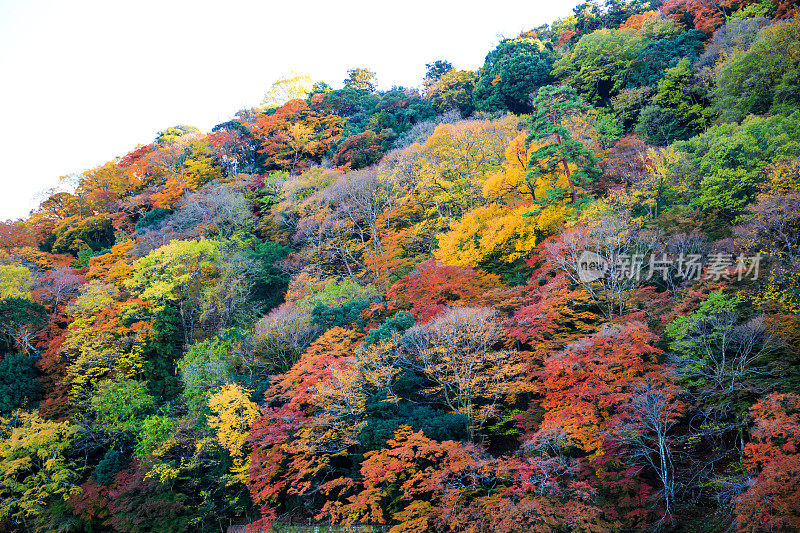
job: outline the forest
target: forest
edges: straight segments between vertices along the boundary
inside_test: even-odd
[[[800,11],[795,0],[589,0],[558,20],[500,40],[477,71],[457,70],[447,58],[433,61],[416,88],[379,89],[375,71],[353,67],[339,89],[300,73],[285,76],[267,90],[261,106],[242,110],[207,133],[179,124],[104,164],[61,179],[27,218],[0,223],[0,532],[290,532],[311,524],[341,531],[508,533],[638,531],[800,531]]]

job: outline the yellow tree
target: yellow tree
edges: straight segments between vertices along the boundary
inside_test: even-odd
[[[250,427],[259,414],[258,406],[249,399],[250,391],[232,383],[228,383],[220,390],[209,398],[208,406],[213,415],[209,416],[207,420],[208,425],[214,430],[219,444],[229,452],[234,461],[233,470],[235,478],[243,482],[245,481],[249,465],[249,457],[245,455],[245,443],[249,433]]]
[[[30,270],[26,266],[10,264],[12,265],[0,265],[0,299],[13,298],[29,298],[34,279]]]
[[[66,422],[54,422],[41,419],[35,412],[17,411],[14,415],[14,423],[6,419],[0,419],[3,434],[0,443],[0,519],[14,530],[25,531],[42,530],[35,526],[35,521],[43,519],[42,510],[56,498],[63,498],[79,490],[75,483],[78,479],[77,466],[68,456],[77,428]]]
[[[125,282],[126,287],[144,299],[153,301],[159,310],[169,303],[176,305],[180,314],[185,341],[188,346],[193,340],[195,327],[200,316],[207,290],[218,279],[222,256],[217,242],[202,238],[196,241],[174,241],[153,251],[135,262],[133,276]]]
[[[290,73],[276,80],[265,94],[264,101],[264,105],[268,108],[276,108],[293,99],[305,99],[312,90],[313,86],[313,81],[311,77],[307,75],[290,72]]]
[[[141,346],[149,331],[149,324],[141,319],[148,310],[143,302],[134,300],[122,303],[113,303],[92,314],[91,309],[109,300],[109,295],[104,291],[109,290],[113,293],[114,289],[106,287],[94,286],[85,296],[82,306],[70,309],[76,313],[73,320],[70,324],[60,349],[61,353],[68,362],[67,375],[72,383],[72,395],[80,400],[91,393],[91,388],[99,381],[106,378],[111,374],[127,377],[133,377],[141,371],[143,362]]]
[[[488,202],[469,211],[459,220],[451,223],[450,230],[439,239],[439,247],[435,254],[438,259],[449,264],[476,266],[491,260],[512,263],[528,256],[539,242],[557,231],[565,218],[566,211],[563,202],[546,202],[544,206],[537,201],[547,199],[549,190],[567,186],[566,177],[557,171],[533,181],[528,178],[527,164],[530,152],[538,147],[534,144],[526,148],[524,135],[519,135],[508,144],[502,166],[495,172],[491,173],[483,184],[483,196]]]
[[[104,165],[84,172],[78,177],[78,185],[75,192],[76,196],[88,199],[95,210],[113,210],[117,201],[137,188],[142,184],[141,177],[137,172],[137,167],[130,166],[124,167],[113,162],[109,162]]]
[[[512,116],[492,121],[473,120],[450,124],[440,124],[422,146],[414,144],[394,167],[397,181],[410,187],[418,201],[426,206],[428,215],[443,218],[456,217],[483,202],[482,191],[484,181],[489,173],[498,169],[504,158],[505,149],[511,138],[515,135],[518,119]]]

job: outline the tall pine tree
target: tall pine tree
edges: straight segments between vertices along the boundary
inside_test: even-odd
[[[563,122],[573,116],[587,110],[588,106],[573,88],[564,86],[546,86],[539,89],[533,100],[533,111],[528,119],[531,131],[525,142],[529,146],[534,141],[546,141],[543,145],[530,154],[527,179],[535,183],[542,176],[558,171],[558,166],[562,167],[569,184],[572,203],[577,201],[576,187],[584,187],[597,179],[601,173],[596,156],[579,141],[573,138]]]

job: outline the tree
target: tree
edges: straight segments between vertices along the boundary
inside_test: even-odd
[[[589,296],[582,288],[571,286],[565,274],[561,273],[546,281],[542,277],[532,276],[521,306],[506,325],[506,336],[520,342],[531,348],[537,358],[543,359],[550,354],[563,349],[567,345],[595,332],[602,322],[602,315],[596,312]]]
[[[152,323],[152,332],[141,348],[142,357],[144,361],[142,370],[150,391],[157,399],[172,399],[180,392],[179,381],[176,375],[176,363],[180,358],[184,342],[179,311],[172,305],[165,305],[156,315]]]
[[[673,449],[677,443],[672,433],[683,410],[682,406],[675,398],[675,391],[664,384],[647,380],[639,384],[619,423],[614,430],[616,439],[625,446],[628,458],[636,464],[647,466],[656,473],[662,489],[664,501],[664,515],[660,521],[674,522],[676,488],[675,463],[673,459]]]
[[[323,157],[340,138],[344,119],[324,109],[313,97],[310,103],[297,99],[291,100],[273,112],[258,116],[249,126],[250,131],[255,139],[261,143],[260,153],[265,155],[265,167],[270,170],[284,170],[290,172],[307,169],[311,162],[320,163]]]
[[[640,87],[656,84],[663,76],[666,69],[673,68],[684,58],[691,62],[696,60],[699,52],[703,51],[703,42],[705,35],[695,29],[680,33],[675,39],[662,39],[650,42],[640,50],[631,67],[626,87]]]
[[[0,517],[12,526],[28,531],[38,529],[37,525],[46,526],[40,522],[47,520],[43,510],[57,499],[67,497],[79,488],[75,485],[79,478],[79,467],[69,454],[78,429],[68,422],[53,422],[44,420],[34,413],[23,411],[17,411],[13,425],[10,420],[3,419],[3,438],[0,442]]]
[[[115,212],[121,199],[142,185],[141,177],[132,166],[127,167],[110,162],[100,167],[83,172],[78,178],[78,184],[75,194],[82,198],[88,198],[89,203],[96,212]]]
[[[800,178],[800,160],[787,160],[776,164],[770,172],[772,176],[771,183],[765,185],[763,192],[757,197],[757,201],[748,209],[748,213],[742,216],[742,224],[735,228],[737,240],[745,248],[750,250],[754,253],[763,252],[779,254],[790,259],[800,256],[800,196],[800,192],[792,181],[800,181],[787,179],[785,184],[776,183],[777,179],[794,174]]]
[[[389,148],[395,135],[391,129],[385,129],[378,132],[368,130],[349,137],[340,143],[338,151],[332,160],[334,164],[346,170],[356,170],[373,165],[378,162]]]
[[[697,76],[711,88],[716,82],[717,73],[716,69],[733,55],[748,50],[759,34],[761,29],[772,22],[767,18],[760,16],[749,18],[731,18],[721,27],[717,30],[707,44],[704,50],[697,59],[695,66],[698,72]]]
[[[6,414],[20,407],[27,407],[26,403],[34,403],[38,398],[41,390],[35,366],[36,359],[32,357],[22,354],[9,353],[4,355],[0,363],[0,413]]]
[[[133,266],[127,261],[127,254],[130,253],[134,246],[134,242],[131,240],[124,241],[111,247],[110,252],[90,259],[88,269],[86,275],[87,280],[102,278],[103,281],[113,284],[120,289],[124,289],[124,283],[133,271]]]
[[[309,344],[314,340],[318,333],[318,328],[311,324],[311,318],[308,312],[287,303],[282,305],[258,321],[255,326],[253,345],[254,358],[253,365],[262,366],[271,373],[284,373],[292,367]]]
[[[262,165],[262,156],[257,153],[258,146],[249,129],[240,122],[233,120],[215,125],[209,137],[210,148],[215,158],[225,171],[226,176],[235,176],[241,173],[255,174]]]
[[[328,409],[340,410],[331,405],[332,396],[319,394],[322,390],[337,386],[337,379],[346,368],[360,335],[351,330],[335,327],[327,331],[311,345],[285,374],[274,379],[264,396],[266,404],[261,410],[261,416],[253,422],[248,441],[251,451],[247,485],[255,503],[261,506],[262,519],[255,526],[268,527],[273,523],[278,509],[286,509],[292,502],[305,506],[310,505],[323,484],[340,469],[335,465],[350,464],[347,441],[352,438],[352,430],[357,430],[361,424],[349,424],[352,420],[345,418],[339,420],[329,417]]]
[[[460,217],[463,213],[481,204],[483,184],[490,173],[496,171],[503,160],[506,148],[513,137],[517,135],[518,118],[510,115],[491,121],[471,120],[452,124],[446,123],[438,124],[423,145],[413,145],[405,149],[393,166],[392,171],[398,184],[408,189],[414,201],[421,204],[428,216],[447,219]]]
[[[252,423],[259,415],[259,411],[256,405],[248,398],[250,392],[234,384],[229,383],[209,398],[208,405],[209,409],[213,414],[207,418],[208,425],[215,431],[217,439],[223,448],[227,450],[234,459],[234,475],[239,479],[244,481],[249,465],[244,453],[244,446]]]
[[[410,306],[411,313],[418,321],[425,321],[442,312],[446,306],[455,304],[464,305],[479,303],[481,294],[500,285],[497,276],[476,271],[468,267],[449,266],[435,260],[428,260],[421,263],[409,274],[398,280],[385,294],[395,307]]]
[[[382,450],[369,452],[361,466],[361,474],[364,486],[363,490],[343,504],[334,501],[323,509],[323,513],[347,524],[376,522],[382,524],[392,521],[398,524],[390,529],[390,533],[399,533],[403,531],[424,531],[434,526],[432,512],[436,504],[454,504],[458,498],[457,479],[469,479],[468,474],[479,458],[476,448],[451,441],[440,442],[433,441],[420,432],[413,432],[409,426],[401,426]],[[348,480],[333,480],[324,486],[324,490],[335,494]],[[453,478],[454,484],[448,483]]]
[[[644,257],[653,250],[656,243],[656,235],[641,230],[641,222],[632,219],[629,213],[612,213],[584,225],[578,225],[562,233],[556,240],[544,244],[548,263],[555,269],[565,273],[571,282],[580,286],[599,307],[604,316],[622,315],[627,311],[636,288],[646,280],[636,270],[633,260],[634,253]],[[631,258],[630,264],[626,264],[627,257]]]
[[[169,127],[163,131],[157,133],[156,142],[159,144],[168,144],[173,142],[184,135],[200,132],[197,127],[189,125],[177,125]]]
[[[190,510],[186,503],[187,496],[175,489],[173,485],[161,480],[159,476],[148,476],[150,465],[133,463],[131,467],[117,474],[114,484],[108,491],[109,506],[111,513],[110,525],[114,530],[135,533],[145,533],[152,529],[153,524],[158,524],[158,528],[166,532],[181,533],[188,530],[191,519]]]
[[[206,291],[202,304],[201,325],[204,330],[216,331],[227,328],[249,325],[260,313],[262,309],[249,299],[252,293],[251,280],[251,273],[261,267],[241,251],[235,247],[228,245],[223,248],[222,260],[220,266],[220,275],[213,285]]]
[[[652,101],[652,105],[645,107],[640,116],[636,128],[637,132],[643,135],[653,144],[664,146],[670,144],[674,141],[690,138],[703,129],[710,115],[702,106],[702,101],[690,88],[693,75],[691,65],[688,59],[681,59],[675,67],[667,69],[663,78],[658,83],[658,90]]]
[[[800,527],[800,511],[796,496],[800,483],[800,443],[797,438],[800,433],[800,398],[795,394],[782,394],[774,393],[759,400],[750,410],[756,424],[751,431],[752,441],[744,447],[744,463],[751,474],[756,474],[755,481],[736,500],[735,514],[740,528],[745,529],[759,523],[764,530],[790,530]]]
[[[0,299],[13,298],[28,298],[34,281],[33,275],[27,267],[20,265],[0,265]]]
[[[584,187],[592,183],[600,174],[596,157],[579,141],[574,139],[562,122],[574,115],[589,108],[571,87],[546,86],[540,89],[533,100],[534,110],[529,119],[531,132],[526,141],[527,146],[533,141],[554,140],[555,143],[544,144],[530,153],[528,164],[529,172],[528,179],[535,183],[544,176],[556,172],[560,166],[569,183],[571,198],[574,204],[577,200],[577,187]]]
[[[625,411],[627,403],[642,380],[650,379],[657,383],[662,382],[666,376],[657,360],[662,351],[654,346],[656,338],[642,322],[630,322],[623,325],[609,325],[591,336],[567,345],[564,351],[551,354],[545,361],[540,373],[541,381],[535,388],[538,393],[542,419],[535,434],[529,438],[541,437],[559,428],[566,432],[571,445],[590,455],[604,450],[606,437]]]
[[[33,294],[34,298],[38,301],[44,304],[50,305],[54,313],[58,311],[59,306],[78,294],[81,287],[86,281],[83,277],[75,274],[74,270],[68,267],[50,269],[37,282]]]
[[[254,262],[254,268],[247,273],[251,290],[251,299],[263,302],[264,309],[270,310],[282,303],[284,294],[289,283],[289,275],[276,264],[287,256],[290,249],[282,244],[270,241],[257,243],[253,248],[245,252],[247,258]]]
[[[237,335],[226,335],[222,334],[196,343],[188,347],[187,351],[177,364],[177,368],[183,385],[183,396],[193,417],[204,410],[208,403],[208,398],[211,392],[228,383],[233,382],[235,377],[232,361],[232,355],[237,339]]]
[[[157,249],[135,262],[133,276],[124,283],[128,288],[137,292],[142,298],[154,301],[159,309],[172,302],[177,306],[180,314],[185,345],[192,343],[206,288],[212,284],[219,272],[221,253],[216,242],[202,238],[196,241],[174,241]]]
[[[134,450],[135,457],[142,459],[146,458],[152,454],[157,447],[165,443],[168,443],[175,428],[175,420],[166,416],[156,415],[151,415],[141,421]]]
[[[526,150],[523,134],[512,141],[506,149],[505,160],[497,172],[490,174],[483,187],[483,195],[488,201],[463,215],[459,221],[451,223],[450,231],[439,238],[435,257],[447,264],[468,265],[503,275],[503,280],[519,280],[512,277],[519,269],[523,261],[541,241],[556,231],[564,220],[567,210],[561,205],[541,205],[554,202],[548,199],[551,190],[567,187],[567,179],[559,172],[543,176],[534,181],[529,179],[527,170],[528,154],[536,149],[538,145],[532,145]]]
[[[371,169],[345,173],[327,190],[331,202],[335,204],[345,222],[351,224],[354,232],[362,245],[371,249],[371,253],[377,255],[382,253],[381,235],[378,229],[382,216],[386,217],[385,226],[389,227],[392,216],[392,205],[396,194],[397,186],[392,177]],[[367,233],[362,230],[362,225],[366,225]]]
[[[493,203],[470,210],[457,222],[452,223],[449,231],[440,237],[438,247],[434,254],[437,259],[447,264],[470,266],[498,274],[505,274],[519,264],[536,247],[537,243],[554,233],[564,219],[564,208],[549,206],[543,209],[538,206],[532,206],[522,203],[512,207],[501,203]],[[518,281],[513,277],[504,277],[503,281],[511,280]]]
[[[155,405],[154,399],[148,394],[146,383],[120,378],[112,380],[105,380],[98,387],[97,391],[91,400],[91,411],[95,414],[97,426],[113,434],[123,432],[137,432],[143,419],[152,411]]]
[[[635,30],[628,29],[622,30],[601,29],[581,37],[571,50],[556,60],[553,66],[553,76],[564,81],[585,99],[594,104],[606,102],[624,87],[627,73],[637,55],[646,42]]]
[[[7,298],[0,301],[0,333],[5,345],[5,351],[9,352],[16,348],[29,355],[38,352],[35,344],[37,336],[46,324],[47,313],[45,308],[41,305],[22,298]]]
[[[465,70],[449,70],[436,79],[425,79],[426,96],[438,110],[445,112],[455,109],[461,116],[468,117],[474,110],[473,93],[476,84],[480,78],[478,72]]]
[[[485,308],[457,307],[425,324],[415,326],[403,333],[402,342],[408,352],[408,364],[419,371],[436,384],[435,390],[448,408],[466,416],[468,434],[472,440],[487,420],[496,414],[496,405],[503,396],[520,392],[520,382],[516,383],[523,370],[516,352],[504,351],[496,352],[491,349],[500,340],[501,328],[495,311]]]
[[[716,103],[717,110],[725,121],[740,121],[749,114],[764,114],[781,110],[789,110],[800,102],[800,94],[797,90],[797,80],[800,75],[800,56],[797,52],[800,42],[800,20],[796,18],[762,28],[749,50],[735,52],[720,65],[717,77],[717,86],[712,95]]]
[[[7,220],[5,221],[0,221],[0,247],[6,249],[28,247],[35,247],[36,244],[32,230],[32,224],[27,224],[20,220]]]
[[[140,373],[142,365],[141,353],[139,343],[146,338],[148,323],[142,319],[149,308],[140,300],[131,300],[119,303],[116,302],[89,316],[75,316],[70,324],[59,347],[60,355],[67,361],[66,378],[70,384],[72,398],[78,401],[88,401],[95,384],[111,375],[121,377],[133,377]]]
[[[364,346],[367,347],[376,343],[392,338],[395,332],[401,333],[408,329],[414,325],[414,317],[408,312],[404,311],[400,311],[391,318],[376,328],[370,330],[364,342]]]
[[[512,40],[503,40],[493,51],[488,54],[473,93],[473,101],[476,109],[487,111],[507,110],[516,113],[523,113],[530,110],[529,96],[551,81],[550,73],[553,62],[553,54],[537,39],[523,37]]]
[[[766,380],[771,374],[768,364],[769,357],[777,351],[778,346],[762,316],[757,316],[743,322],[737,308],[743,302],[737,297],[729,297],[716,290],[691,314],[677,318],[667,326],[666,334],[672,341],[669,346],[678,356],[677,365],[683,377],[701,402],[713,410],[718,410],[724,413],[731,409],[733,399],[743,395],[747,397],[763,392],[767,386]]]
[[[369,92],[373,92],[376,88],[376,73],[366,68],[354,68],[347,71],[348,76],[343,82],[345,88],[350,88]]]
[[[704,211],[717,212],[727,220],[731,220],[756,198],[761,184],[765,182],[768,167],[775,162],[800,156],[800,145],[797,141],[800,135],[800,111],[787,116],[749,117],[740,124],[722,124],[710,127],[703,133],[689,140],[676,143],[674,148],[685,157],[681,168],[686,169],[689,184],[700,192],[690,201],[693,205],[701,207]]]
[[[275,81],[265,95],[264,100],[264,105],[268,108],[278,108],[290,100],[306,98],[312,91],[313,82],[310,76],[302,74],[290,73]]]
[[[648,145],[635,134],[631,134],[623,137],[616,142],[614,146],[609,149],[605,157],[600,163],[605,175],[616,183],[625,185],[627,187],[637,182],[646,171],[651,162]]]
[[[448,60],[437,60],[432,63],[426,64],[426,69],[425,80],[437,81],[441,79],[444,75],[453,70],[453,66]]]

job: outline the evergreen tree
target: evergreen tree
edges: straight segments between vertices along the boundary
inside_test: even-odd
[[[528,120],[532,131],[525,141],[529,146],[532,141],[550,141],[531,153],[528,163],[528,179],[535,182],[543,176],[558,171],[558,166],[562,167],[569,183],[571,200],[574,204],[577,200],[576,187],[583,187],[593,182],[601,173],[596,156],[579,141],[573,138],[568,130],[563,124],[565,120],[588,109],[587,105],[577,94],[573,88],[564,86],[545,86],[538,91],[533,101],[533,111]]]
[[[20,354],[12,353],[4,356],[0,362],[0,413],[7,413],[37,399],[40,393],[40,386],[34,365],[37,358]]]
[[[145,360],[144,371],[151,393],[154,397],[165,399],[174,399],[180,391],[180,382],[176,374],[176,362],[180,359],[182,351],[183,337],[179,312],[175,307],[167,305],[156,316],[153,322],[153,334],[143,349]]]

